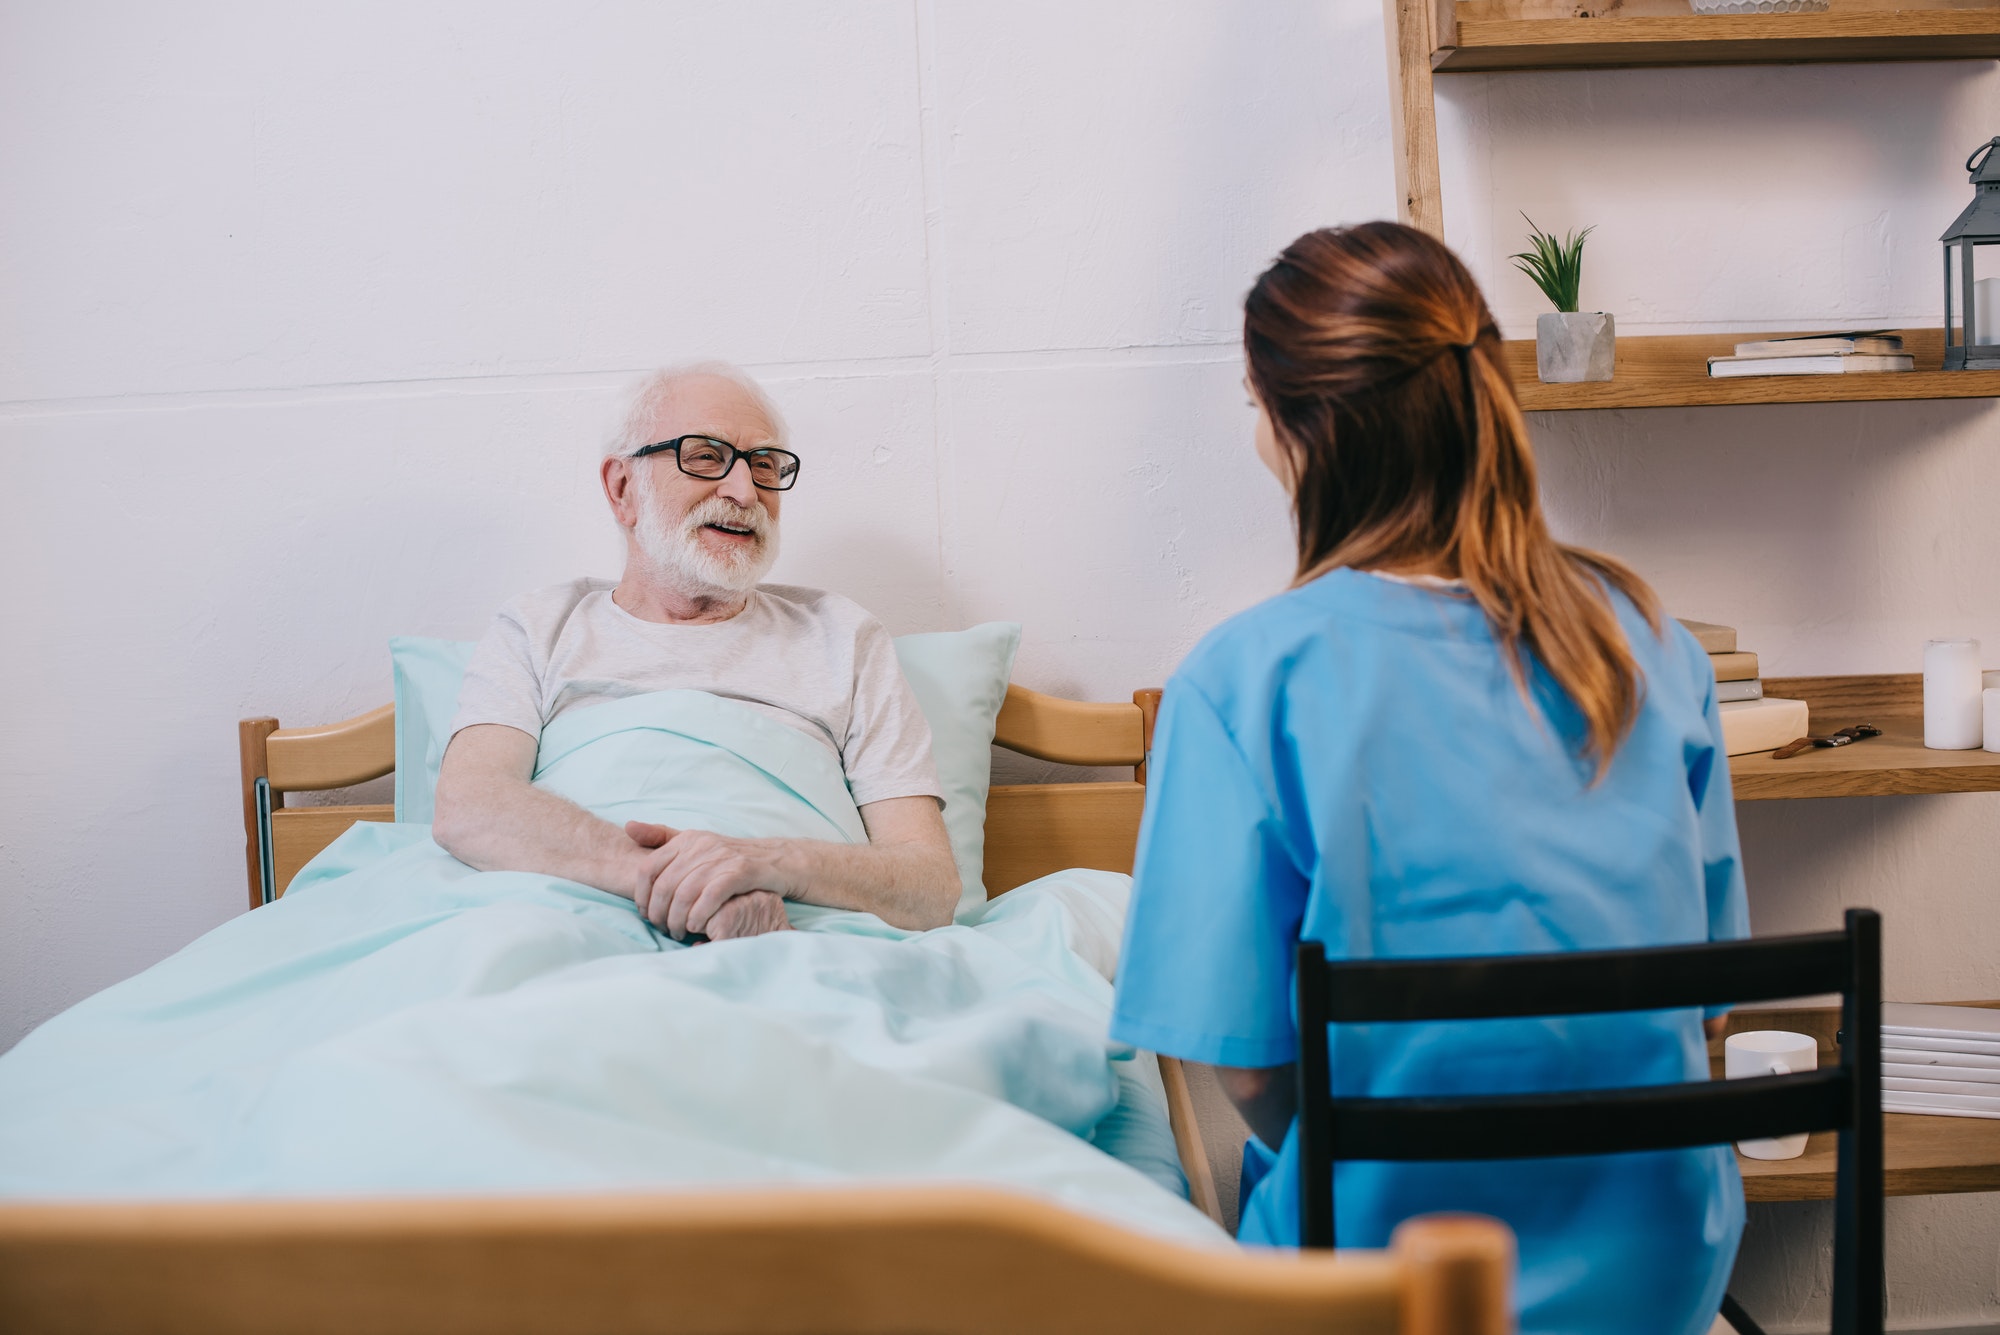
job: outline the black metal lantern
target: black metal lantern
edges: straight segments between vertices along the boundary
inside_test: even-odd
[[[2000,277],[2000,249],[1988,250],[1983,264],[1975,261],[1979,250],[2000,246],[2000,152],[2000,136],[1975,151],[1965,164],[1976,196],[1941,238],[1944,249],[1945,303],[1945,369],[2000,369],[2000,300],[1979,301],[1975,291],[1980,269],[1990,278]],[[2000,282],[1994,282],[1989,292],[1999,296]]]

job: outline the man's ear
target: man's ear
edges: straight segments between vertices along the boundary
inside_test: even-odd
[[[600,480],[616,522],[628,531],[637,525],[639,514],[632,460],[620,455],[610,455],[603,460],[600,471]]]

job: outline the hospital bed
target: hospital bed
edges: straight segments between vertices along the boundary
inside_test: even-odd
[[[1204,1250],[1130,1232],[1043,1201],[988,1188],[893,1186],[488,1198],[0,1205],[0,1330],[22,1331],[800,1332],[1186,1331],[1480,1333],[1510,1330],[1511,1236],[1492,1220],[1440,1217],[1409,1221],[1386,1252],[1303,1255]],[[1009,686],[994,742],[1025,756],[1072,766],[1133,768],[1132,780],[994,786],[987,804],[985,880],[992,897],[1064,867],[1130,871],[1144,796],[1145,764],[1159,691],[1138,691],[1131,704],[1080,703]],[[390,805],[285,805],[285,795],[349,788],[392,772],[395,752],[393,705],[333,725],[285,729],[273,718],[243,720],[239,732],[248,896],[253,907],[282,895],[297,871],[357,821],[392,821]],[[1170,1121],[1194,1204],[1220,1222],[1222,1214],[1185,1070],[1160,1058]]]

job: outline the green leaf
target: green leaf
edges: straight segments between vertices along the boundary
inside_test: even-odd
[[[1544,232],[1523,213],[1530,227],[1529,250],[1509,256],[1518,268],[1529,277],[1560,312],[1575,312],[1578,308],[1582,251],[1585,238],[1594,230],[1594,225],[1572,233],[1560,241],[1552,234]]]

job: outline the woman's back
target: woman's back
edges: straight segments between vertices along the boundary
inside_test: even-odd
[[[1182,678],[1207,696],[1227,723],[1263,729],[1266,719],[1283,719],[1283,731],[1267,733],[1286,828],[1311,833],[1318,859],[1340,864],[1345,887],[1366,886],[1364,897],[1322,911],[1363,910],[1369,954],[1472,953],[1612,948],[1663,940],[1706,940],[1713,922],[1703,896],[1702,813],[1719,816],[1715,833],[1729,844],[1721,889],[1735,863],[1730,802],[1710,803],[1709,780],[1724,770],[1707,715],[1714,684],[1706,656],[1678,625],[1657,636],[1623,598],[1614,599],[1645,683],[1643,703],[1601,779],[1580,752],[1580,720],[1566,699],[1530,661],[1532,700],[1524,695],[1480,608],[1462,593],[1341,569],[1254,609],[1213,636],[1182,668]],[[1310,924],[1359,946],[1338,917]]]
[[[1112,1034],[1147,1049],[1222,1066],[1223,1089],[1265,1139],[1246,1148],[1242,1237],[1282,1245],[1298,1238],[1296,1133],[1291,1110],[1294,954],[1303,935],[1337,958],[1440,956],[1602,949],[1746,936],[1747,912],[1712,678],[1690,635],[1661,619],[1645,582],[1613,558],[1558,543],[1541,513],[1533,453],[1490,310],[1466,268],[1437,239],[1395,223],[1371,223],[1300,236],[1256,282],[1245,302],[1246,383],[1256,408],[1255,453],[1288,490],[1300,558],[1294,587],[1211,633],[1168,685],[1157,728]],[[1742,1190],[1727,1148],[1492,1164],[1340,1164],[1335,1175],[1337,1241],[1379,1247],[1402,1218],[1430,1210],[1477,1210],[1508,1220],[1520,1240],[1523,1329],[1700,1335],[1714,1318],[1743,1224]],[[1706,1075],[1700,1016],[1691,1011],[1466,1023],[1335,1026],[1328,1038],[1335,1091],[1380,1096],[1571,1089],[1680,1082]]]
[[[1740,936],[1747,932],[1733,818],[1706,657],[1678,625],[1657,636],[1626,599],[1614,600],[1645,687],[1628,732],[1601,777],[1581,749],[1584,721],[1532,659],[1525,695],[1481,608],[1462,592],[1340,568],[1243,614],[1207,637],[1171,682],[1156,741],[1114,1036],[1145,1047],[1233,1067],[1275,1067],[1294,1059],[1291,950],[1300,936],[1324,942],[1335,957],[1427,956],[1601,949]],[[1507,1219],[1522,1239],[1524,1329],[1706,1330],[1742,1224],[1741,1190],[1726,1147],[1697,1151],[1510,1164],[1342,1165],[1335,1184],[1340,1244],[1379,1247],[1399,1220],[1432,1209],[1478,1210]],[[1382,1096],[1618,1086],[1705,1078],[1708,1069],[1697,1013],[1686,1011],[1568,1019],[1335,1027],[1330,1047],[1336,1092]],[[1274,1159],[1254,1145],[1245,1170],[1243,1239],[1289,1245],[1298,1238],[1295,1134]]]

